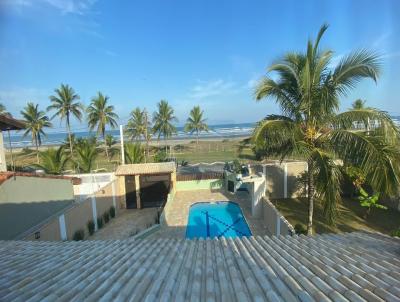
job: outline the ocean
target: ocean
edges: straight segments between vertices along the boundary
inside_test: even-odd
[[[222,138],[220,139],[228,138],[243,137],[251,135],[256,123],[241,123],[237,124],[209,125],[209,132],[201,132],[199,136],[201,138]],[[65,130],[62,132],[55,132],[47,133],[46,137],[42,137],[42,146],[60,145],[64,142],[68,135]],[[18,132],[12,131],[10,136],[12,147],[15,148],[32,147],[33,145],[30,136],[23,137],[23,131]],[[181,139],[196,139],[196,134],[191,135],[183,131],[183,127],[177,127],[177,133],[173,135],[170,139],[178,140]],[[77,138],[93,136],[97,133],[94,132],[86,131],[73,131],[73,132]],[[119,141],[119,130],[109,130],[106,134],[112,134],[117,141]],[[5,132],[4,135],[5,147],[9,146],[7,134]],[[128,140],[128,138],[124,133],[124,138]],[[155,135],[152,139],[156,139]]]
[[[256,123],[233,123],[231,124],[209,125],[209,132],[201,132],[199,136],[201,138],[219,138],[224,139],[250,136],[252,133]],[[42,145],[46,146],[59,145],[63,143],[67,137],[67,133],[64,131],[62,132],[52,132],[47,134],[47,136],[42,138]],[[31,136],[23,137],[23,131],[17,132],[13,131],[11,134],[11,141],[13,148],[32,147],[33,145],[29,137]],[[170,138],[175,140],[184,139],[196,139],[196,134],[191,135],[183,131],[183,127],[177,127],[177,133]],[[73,131],[76,137],[86,137],[93,136],[97,133],[88,131]],[[112,134],[117,141],[119,141],[119,130],[109,130],[106,134]],[[400,116],[392,116],[392,118],[397,125],[400,126]],[[7,135],[5,134],[4,140],[7,148],[9,147]],[[123,138],[128,139],[125,134]],[[154,141],[157,136],[153,136]]]

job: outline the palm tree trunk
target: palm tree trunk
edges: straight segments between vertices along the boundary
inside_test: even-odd
[[[67,129],[69,138],[69,142],[70,148],[71,157],[73,157],[73,150],[72,141],[72,137],[69,123],[67,123]]]
[[[38,142],[37,137],[35,137],[35,142],[36,150],[37,164],[39,164],[39,157]]]
[[[309,161],[308,166],[308,201],[309,205],[308,214],[307,235],[312,235],[313,233],[313,221],[314,201],[314,195],[315,187],[314,189],[313,169],[312,163],[313,162]]]

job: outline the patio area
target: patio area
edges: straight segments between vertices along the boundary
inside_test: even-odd
[[[117,217],[110,220],[110,222],[104,225],[103,228],[98,231],[88,238],[86,240],[98,240],[121,239],[126,239],[131,237],[154,224],[157,216],[157,208],[147,208],[139,210],[136,209],[120,210]]]
[[[237,192],[236,194],[226,193],[220,190],[197,190],[195,191],[180,191],[176,193],[173,201],[167,204],[164,210],[165,216],[165,224],[161,226],[161,229],[150,236],[152,238],[184,238],[185,236],[186,228],[190,206],[195,203],[199,202],[216,201],[233,201],[239,204],[250,228],[252,235],[268,235],[268,232],[264,226],[262,219],[253,218],[251,215],[251,203],[247,192]]]

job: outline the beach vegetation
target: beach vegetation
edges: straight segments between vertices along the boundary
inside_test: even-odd
[[[206,120],[207,119],[203,118],[204,111],[200,109],[200,106],[194,106],[190,113],[185,125],[184,130],[189,133],[191,134],[195,133],[196,135],[196,144],[198,145],[199,138],[199,134],[203,131],[204,131],[208,132],[209,130],[207,123],[206,125]]]
[[[96,128],[97,135],[102,137],[104,142],[105,151],[108,161],[110,161],[110,157],[108,151],[108,147],[105,138],[105,133],[107,125],[113,129],[118,126],[117,122],[118,116],[114,111],[114,106],[108,104],[109,100],[108,96],[104,95],[100,92],[98,92],[97,96],[93,97],[89,106],[86,111],[88,116],[88,123],[90,131]]]
[[[80,99],[79,95],[75,93],[74,89],[68,85],[61,84],[60,88],[55,89],[55,95],[50,96],[51,105],[47,107],[47,111],[55,111],[54,116],[53,114],[52,119],[56,117],[60,118],[61,121],[65,120],[67,132],[68,132],[70,149],[71,156],[73,156],[73,148],[71,136],[72,134],[70,124],[72,116],[81,121],[82,119],[82,113],[84,109],[83,104],[78,101]]]
[[[91,173],[95,166],[96,160],[99,153],[96,144],[93,144],[89,138],[81,138],[77,140],[75,148],[75,155],[74,162],[79,173]]]
[[[51,122],[45,112],[39,109],[39,105],[29,102],[26,106],[21,112],[21,114],[24,120],[25,126],[25,130],[23,136],[31,135],[32,142],[35,146],[36,152],[37,163],[39,163],[39,147],[42,142],[42,136],[46,136],[44,129],[52,126]]]
[[[65,146],[61,146],[57,148],[50,148],[44,151],[40,152],[40,164],[33,165],[36,168],[42,169],[48,174],[54,174],[58,175],[63,173],[70,159],[70,155],[65,151]]]
[[[258,152],[262,153],[264,157],[279,156],[281,161],[291,156],[295,156],[305,159],[308,164],[307,183],[308,211],[307,234],[313,234],[313,222],[314,200],[323,204],[323,212],[326,222],[333,225],[336,219],[341,198],[342,163],[349,164],[360,169],[373,191],[390,196],[398,192],[400,172],[399,130],[387,113],[373,108],[352,109],[339,114],[340,97],[346,96],[362,79],[367,78],[377,81],[381,71],[381,61],[378,55],[365,49],[352,52],[344,57],[335,65],[333,61],[333,51],[320,49],[319,44],[328,26],[323,24],[315,41],[308,41],[305,53],[289,52],[268,68],[267,76],[258,83],[255,90],[255,100],[274,99],[281,109],[281,115],[269,115],[257,125],[252,138]],[[361,124],[363,128],[355,128],[354,124]],[[368,127],[372,120],[374,127]]]
[[[138,106],[131,113],[126,128],[127,133],[131,140],[135,140],[139,141],[142,137],[146,143],[145,151],[146,149],[146,161],[150,160],[149,159],[149,147],[152,135],[151,121],[150,120],[146,109],[141,110]]]
[[[162,135],[165,142],[165,149],[167,152],[167,145],[166,140],[173,134],[177,132],[176,128],[173,123],[178,121],[174,113],[174,110],[169,104],[166,100],[161,100],[157,105],[158,109],[153,116],[153,133],[157,134],[158,141]]]
[[[138,143],[129,143],[125,144],[124,149],[125,147],[125,159],[126,163],[131,164],[140,163],[144,162],[144,157],[145,159],[144,153],[145,153],[144,149],[141,144],[137,142]]]

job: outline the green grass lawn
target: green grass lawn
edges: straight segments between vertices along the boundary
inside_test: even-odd
[[[241,162],[256,161],[251,149],[247,148],[240,151],[238,149],[240,141],[232,139],[233,140],[223,139],[225,140],[200,141],[198,145],[194,141],[186,144],[176,144],[172,146],[171,155],[168,151],[168,156],[176,157],[179,162],[183,160],[188,161],[189,164],[204,162],[208,163],[215,162],[220,162],[231,161],[238,158]],[[103,150],[99,146],[99,154],[95,163],[93,169],[103,169],[114,172],[120,161],[120,154],[119,146],[116,145],[114,154],[110,161],[108,161]],[[14,152],[14,159],[16,166],[23,167],[31,165],[36,163],[36,154],[34,150],[26,150],[23,152]],[[156,142],[151,148],[151,155],[153,156],[158,149],[163,149],[164,147],[162,140],[158,146]],[[11,163],[10,153],[7,153],[7,163]],[[67,169],[71,169],[73,165],[69,164]]]
[[[334,233],[358,231],[364,230],[369,231],[378,231],[382,233],[389,234],[394,230],[400,228],[400,212],[392,209],[383,210],[381,209],[372,209],[370,215],[365,219],[366,208],[361,207],[358,201],[346,198],[340,206],[336,226],[330,226],[325,223],[322,214],[322,206],[318,203],[316,203],[314,213],[314,229],[315,233]],[[294,226],[298,223],[302,224],[306,227],[308,212],[308,205],[307,200],[303,198],[297,199],[282,199],[273,201],[274,204],[290,223]]]

